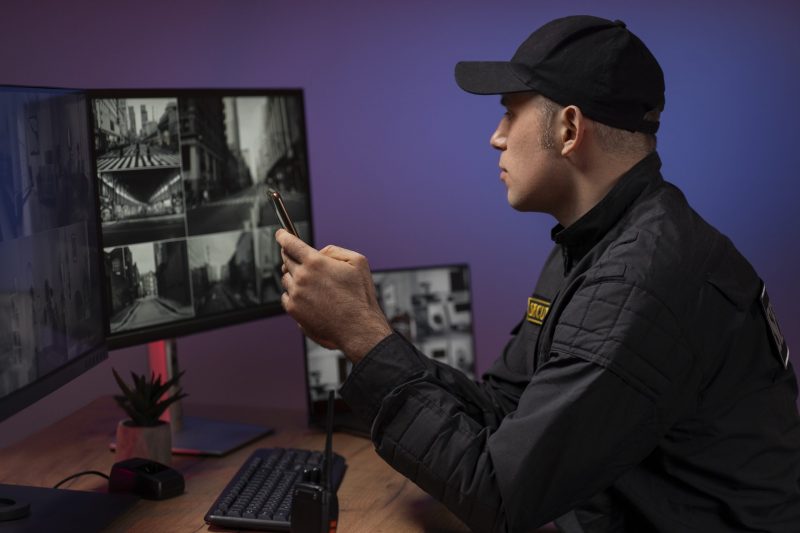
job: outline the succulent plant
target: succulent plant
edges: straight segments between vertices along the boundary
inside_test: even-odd
[[[171,379],[162,383],[161,378],[153,373],[149,380],[144,376],[131,372],[133,383],[132,387],[125,383],[116,371],[112,369],[113,374],[123,394],[113,396],[118,404],[129,416],[135,426],[156,426],[159,422],[159,418],[171,404],[187,396],[178,385],[180,379],[184,372],[179,373]],[[178,389],[171,397],[163,398],[173,385]]]

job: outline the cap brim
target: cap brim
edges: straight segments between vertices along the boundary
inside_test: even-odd
[[[460,88],[467,92],[475,94],[486,95],[530,91],[534,89],[522,82],[519,76],[515,71],[520,66],[506,61],[463,61],[456,64],[455,71],[456,81]]]

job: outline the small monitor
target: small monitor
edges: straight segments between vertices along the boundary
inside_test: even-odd
[[[373,277],[379,302],[392,328],[410,341],[423,353],[434,360],[460,370],[471,379],[475,378],[475,353],[469,268],[466,264],[373,271]],[[311,422],[316,425],[324,425],[328,391],[338,391],[353,367],[342,352],[325,348],[306,337],[305,344],[308,401]],[[363,421],[357,418],[342,400],[337,399],[335,411],[335,427],[366,435],[369,429]]]

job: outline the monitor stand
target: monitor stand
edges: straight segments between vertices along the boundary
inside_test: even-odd
[[[138,501],[138,497],[127,494],[115,494],[57,489],[5,484],[0,484],[0,531],[8,532],[57,531],[71,532],[100,531],[108,527],[115,519],[126,511]]]
[[[228,421],[214,420],[183,415],[181,401],[172,404],[160,419],[170,422],[172,433],[172,454],[222,456],[272,432],[271,428],[258,425]],[[165,381],[178,374],[177,345],[175,338],[148,343],[149,364],[151,371]],[[110,446],[115,449],[115,442]]]

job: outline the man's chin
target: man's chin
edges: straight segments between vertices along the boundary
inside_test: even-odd
[[[529,201],[531,199],[514,197],[509,190],[507,197],[508,204],[515,210],[519,212],[538,212],[542,213],[547,212],[543,207],[535,202]]]
[[[507,193],[507,201],[510,206],[515,210],[522,212],[531,211],[527,207],[525,202],[520,198],[513,195],[510,188]]]

